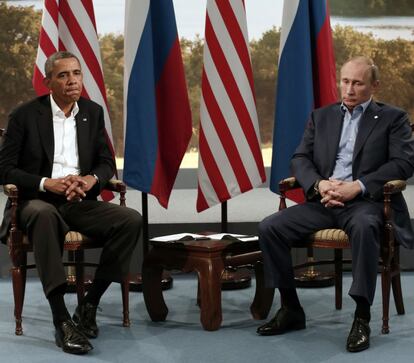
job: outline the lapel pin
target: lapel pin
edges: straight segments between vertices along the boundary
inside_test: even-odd
[[[377,119],[379,117],[376,115],[375,114],[374,119]]]

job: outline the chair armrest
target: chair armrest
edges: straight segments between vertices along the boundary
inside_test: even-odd
[[[104,188],[115,192],[126,192],[126,185],[120,180],[112,179],[108,181]]]
[[[16,185],[12,184],[5,184],[7,185],[3,185],[3,189],[4,193],[7,197],[17,197],[18,195],[18,189]]]
[[[406,181],[400,180],[391,180],[393,181],[388,181],[388,182],[384,184],[384,193],[393,194],[401,192],[406,189],[406,185],[407,185]]]
[[[296,178],[294,177],[291,177],[284,179],[279,182],[279,190],[281,193],[285,193],[287,191],[300,187],[300,186],[296,180]]]

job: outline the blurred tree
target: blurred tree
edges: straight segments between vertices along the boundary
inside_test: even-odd
[[[271,145],[273,133],[274,114],[275,106],[276,79],[278,67],[280,35],[280,29],[274,28],[264,33],[261,39],[251,42],[251,52],[253,75],[255,85],[256,101],[261,137],[262,145]]]
[[[122,156],[124,148],[123,133],[123,82],[124,60],[123,56],[124,52],[124,39],[123,35],[117,35],[110,33],[101,37],[99,42],[100,44],[103,67],[104,77],[111,121],[114,147],[116,156]]]
[[[198,148],[199,127],[200,113],[201,82],[202,71],[203,67],[203,41],[197,34],[196,37],[193,41],[181,38],[180,42],[186,78],[190,104],[192,115],[192,136],[189,145],[189,150]]]
[[[338,16],[348,16],[352,17],[359,16],[399,16],[407,16],[414,15],[414,2],[411,0],[350,0],[346,1],[340,0],[330,0],[330,9],[331,15]]]
[[[41,12],[29,7],[15,7],[0,2],[0,84],[4,87],[0,87],[0,126],[4,127],[10,110],[20,103],[28,100],[35,96],[31,83],[38,42],[38,32],[40,28]],[[400,39],[388,41],[377,39],[371,34],[359,33],[351,27],[335,26],[333,33],[334,48],[337,67],[337,79],[339,80],[340,66],[349,58],[356,55],[366,55],[372,57],[380,70],[382,86],[376,96],[378,100],[396,105],[408,111],[414,122],[414,42]],[[262,143],[271,146],[274,119],[275,95],[277,76],[277,65],[279,54],[280,30],[273,28],[263,34],[261,38],[250,43],[257,106]],[[123,35],[108,34],[100,37],[100,42],[104,73],[115,147],[117,156],[122,156],[123,140]],[[193,135],[189,144],[189,149],[197,149],[198,145],[199,105],[201,92],[201,78],[203,62],[203,40],[198,36],[193,40],[181,39],[181,47],[193,119]],[[360,0],[361,4],[378,7],[389,6],[389,0]],[[412,1],[396,0],[400,4],[409,7]],[[353,6],[359,2],[351,1],[348,6]]]
[[[1,27],[0,38],[0,126],[3,127],[7,124],[7,114],[18,104],[27,101],[35,96],[31,82],[36,55],[38,42],[38,34],[40,27],[41,11],[35,11],[33,7],[9,6],[4,3],[0,3],[0,21]]]

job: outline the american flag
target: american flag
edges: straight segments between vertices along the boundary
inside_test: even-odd
[[[102,69],[102,65],[98,40],[93,4],[92,0],[45,0],[44,4],[37,57],[34,71],[33,82],[33,87],[38,95],[48,94],[48,89],[43,85],[44,71],[44,65],[47,58],[56,51],[66,50],[76,55],[79,59],[82,67],[84,87],[82,92],[82,96],[92,100],[99,104],[103,107],[105,123],[109,146],[113,152],[112,141],[112,133]],[[112,193],[100,195],[105,200],[111,199]]]
[[[204,53],[204,65],[202,77],[202,93],[200,105],[200,127],[199,150],[198,185],[197,211],[199,212],[249,190],[263,183],[266,180],[260,145],[260,138],[254,92],[251,62],[249,51],[245,5],[243,0],[208,0],[207,7]]]

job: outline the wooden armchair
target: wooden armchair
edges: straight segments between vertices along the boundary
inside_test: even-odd
[[[12,272],[13,291],[15,304],[15,320],[16,322],[15,335],[22,335],[22,312],[25,292],[26,276],[27,269],[37,267],[33,264],[27,264],[27,253],[33,251],[33,247],[25,234],[19,229],[16,214],[19,200],[18,189],[15,185],[10,184],[3,186],[4,192],[11,202],[12,214],[12,219],[7,242],[12,263],[11,273]],[[97,263],[89,263],[84,261],[84,250],[103,247],[103,242],[89,237],[75,231],[69,231],[65,237],[64,246],[64,250],[74,257],[71,261],[64,262],[64,266],[69,266],[75,269],[77,298],[79,302],[85,294],[84,275],[84,266],[97,266]],[[126,278],[121,284],[122,290],[123,312],[123,326],[130,326],[129,313],[129,282]],[[105,188],[119,193],[121,206],[125,206],[125,199],[126,187],[124,183],[118,180],[111,180]]]
[[[394,239],[394,234],[392,220],[392,216],[391,199],[393,194],[403,191],[406,186],[406,182],[399,180],[387,182],[383,187],[384,205],[384,229],[380,252],[383,316],[382,333],[385,334],[389,333],[389,311],[390,289],[392,287],[397,313],[401,315],[405,313],[404,308],[401,286],[399,259],[399,247]],[[325,229],[318,231],[309,237],[309,241],[304,241],[302,245],[296,245],[293,247],[301,247],[324,248],[334,249],[334,260],[329,260],[309,261],[305,263],[295,266],[295,270],[301,268],[318,264],[334,264],[335,286],[335,304],[337,309],[342,309],[342,279],[343,263],[350,262],[349,260],[343,260],[343,249],[350,248],[348,237],[344,231],[340,229]],[[280,198],[279,210],[286,208],[286,193],[289,191],[299,187],[294,177],[282,180],[279,184]]]

